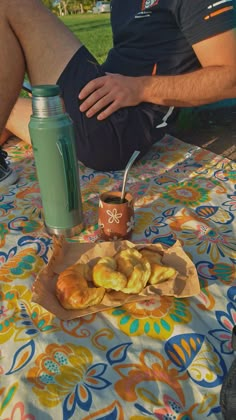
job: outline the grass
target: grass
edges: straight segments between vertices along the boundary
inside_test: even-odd
[[[109,50],[112,46],[112,35],[110,23],[110,14],[92,15],[94,14],[85,14],[83,15],[66,16],[61,19],[89,50],[94,56],[100,64],[105,61],[107,54]]]
[[[69,27],[69,28],[80,40],[89,50],[94,56],[100,64],[104,62],[106,58],[107,54],[109,50],[112,46],[112,35],[110,23],[110,14],[92,15],[94,14],[85,14],[83,15],[73,15],[62,17],[61,19],[65,25]],[[25,91],[21,91],[20,96],[27,97],[28,95]]]

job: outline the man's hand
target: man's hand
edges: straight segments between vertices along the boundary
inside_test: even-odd
[[[86,112],[86,116],[90,118],[91,117],[98,113],[97,120],[103,120],[119,109],[125,107],[138,105],[142,100],[142,96],[143,86],[141,77],[129,77],[117,74],[109,73],[105,76],[100,77],[89,82],[82,90],[79,95],[79,100],[84,100],[80,108],[80,112]]]

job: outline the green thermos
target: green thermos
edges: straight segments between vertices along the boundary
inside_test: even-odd
[[[66,237],[70,237],[80,233],[83,227],[83,216],[78,163],[76,155],[75,139],[73,123],[69,116],[65,111],[63,100],[60,95],[60,88],[56,85],[37,85],[32,87],[32,113],[29,125],[29,129],[34,155],[37,174],[41,195],[44,217],[45,227],[49,234],[62,235]]]

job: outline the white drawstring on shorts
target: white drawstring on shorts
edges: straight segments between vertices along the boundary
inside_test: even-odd
[[[163,117],[162,119],[162,123],[160,123],[160,124],[155,127],[157,128],[162,128],[167,126],[168,125],[167,122],[168,119],[172,113],[174,109],[174,106],[173,106],[169,107],[169,108],[167,112]]]

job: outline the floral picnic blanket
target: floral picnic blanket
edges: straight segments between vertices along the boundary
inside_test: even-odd
[[[19,183],[0,193],[0,420],[108,420],[159,420],[222,419],[219,398],[222,382],[234,358],[231,342],[231,332],[236,320],[236,164],[225,158],[166,135],[146,156],[131,169],[127,188],[136,197],[135,210],[136,223],[132,241],[139,243],[159,243],[170,247],[178,240],[197,268],[201,289],[200,295],[189,298],[162,297],[155,301],[151,299],[118,307],[70,321],[62,321],[31,300],[31,287],[40,269],[47,264],[49,251],[53,241],[44,231],[41,199],[31,147],[15,139],[10,140],[5,147],[19,175]],[[86,227],[76,240],[83,242],[96,242],[98,238],[97,212],[98,196],[101,191],[120,189],[123,172],[98,172],[80,165],[80,176],[85,223]]]

